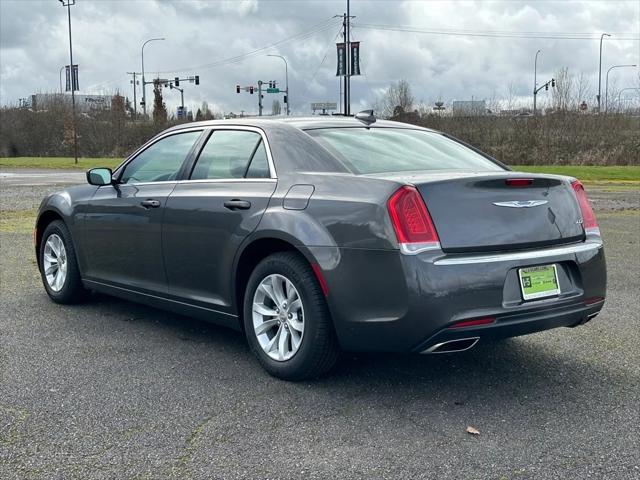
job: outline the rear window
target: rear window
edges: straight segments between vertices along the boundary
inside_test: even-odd
[[[390,128],[329,128],[310,130],[306,132],[337,157],[355,174],[368,174],[407,171],[444,170],[503,171],[500,166],[465,146],[438,133],[419,130]]]

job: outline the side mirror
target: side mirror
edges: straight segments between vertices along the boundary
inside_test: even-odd
[[[86,172],[87,181],[89,184],[99,186],[110,185],[113,183],[112,178],[112,173],[111,169],[107,168],[95,168]]]

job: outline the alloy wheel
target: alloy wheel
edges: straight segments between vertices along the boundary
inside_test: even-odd
[[[64,286],[67,275],[67,253],[63,242],[59,235],[53,234],[47,238],[44,248],[43,257],[43,269],[47,283],[50,289],[58,293]]]
[[[281,274],[270,274],[259,283],[254,295],[252,313],[254,332],[259,343],[264,352],[272,359],[278,361],[286,361],[293,357],[299,349],[303,339],[305,323],[303,303],[298,291],[291,281]]]

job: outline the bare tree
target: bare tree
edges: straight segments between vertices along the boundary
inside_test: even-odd
[[[412,93],[411,87],[407,80],[401,79],[396,84],[392,83],[387,90],[380,103],[382,116],[387,118],[400,115],[406,112],[411,112],[415,99]]]
[[[506,109],[509,110],[513,110],[515,109],[516,87],[513,81],[511,81],[508,85],[507,96],[507,100]]]
[[[199,109],[201,113],[201,119],[204,120],[210,120],[214,119],[214,115],[206,101],[203,101],[200,109]]]
[[[279,100],[273,100],[272,105],[272,115],[280,115],[281,113],[281,106]]]
[[[566,111],[570,109],[574,80],[567,67],[563,67],[555,73],[555,87],[552,91],[552,104],[554,109],[558,111]]]
[[[580,104],[588,98],[592,98],[592,90],[590,82],[588,76],[581,72],[577,77],[574,83],[574,87],[573,91],[572,102],[576,109],[579,108]]]

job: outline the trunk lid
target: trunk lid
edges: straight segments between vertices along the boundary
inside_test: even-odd
[[[437,230],[442,248],[445,252],[494,251],[533,248],[580,241],[584,238],[580,209],[568,178],[550,175],[534,175],[510,172],[492,173],[467,173],[457,172],[448,175],[443,173],[412,175],[404,180],[415,185],[423,198]],[[512,186],[513,179],[531,179],[527,186]]]

